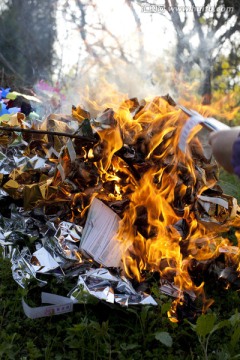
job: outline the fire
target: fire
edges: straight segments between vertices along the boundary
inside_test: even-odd
[[[194,261],[206,261],[219,255],[219,248],[225,245],[229,245],[229,241],[219,236],[220,227],[214,230],[209,230],[196,216],[195,205],[197,196],[215,185],[217,179],[207,175],[207,167],[217,166],[211,162],[203,164],[203,170],[198,170],[201,160],[199,155],[205,157],[200,140],[193,136],[199,131],[200,127],[192,134],[190,144],[192,154],[184,155],[178,148],[179,137],[182,126],[187,120],[186,116],[163,98],[156,97],[152,99],[148,99],[139,104],[136,99],[124,100],[114,112],[110,110],[107,103],[107,111],[101,115],[99,121],[108,119],[106,128],[98,130],[100,140],[91,154],[91,160],[94,160],[94,152],[101,147],[100,159],[94,163],[98,170],[102,182],[113,182],[112,191],[107,192],[103,190],[94,195],[107,201],[128,199],[128,204],[124,210],[117,237],[121,244],[124,269],[127,276],[141,282],[144,278],[146,272],[159,272],[161,279],[169,281],[177,286],[179,290],[179,300],[175,302],[169,316],[174,317],[176,304],[182,301],[184,292],[192,293],[203,298],[205,307],[210,306],[211,300],[204,299],[203,282],[196,285],[191,277],[189,269]],[[133,156],[140,156],[139,162],[132,163],[122,156],[121,150],[125,148],[131,160],[131,151],[135,152]],[[197,111],[209,114],[210,108],[203,107]],[[185,226],[186,231],[182,233],[178,226]],[[95,108],[97,103],[91,103]]]
[[[30,146],[36,146],[36,151],[42,151],[44,157],[49,152],[49,161],[56,164],[56,170],[47,175],[41,174],[39,181],[33,184],[31,173],[27,175],[15,170],[9,175],[10,180],[3,185],[4,189],[17,199],[21,196],[24,188],[25,209],[35,206],[45,206],[59,202],[63,207],[70,204],[70,215],[67,206],[66,219],[83,225],[92,200],[96,197],[103,201],[117,212],[121,218],[116,239],[120,245],[122,257],[123,270],[128,277],[140,283],[145,280],[147,274],[159,273],[159,288],[169,284],[176,299],[169,314],[172,321],[176,321],[177,307],[183,305],[185,296],[201,298],[205,309],[210,305],[212,300],[205,299],[204,290],[204,279],[196,275],[197,270],[209,266],[212,259],[224,256],[226,266],[240,272],[240,230],[235,233],[237,244],[233,244],[222,234],[232,225],[240,226],[240,219],[234,199],[222,194],[217,185],[218,178],[216,162],[206,154],[201,138],[201,126],[197,126],[190,135],[188,141],[188,150],[185,155],[179,148],[180,133],[188,118],[176,105],[169,96],[149,98],[139,102],[136,98],[130,99],[109,88],[110,101],[106,101],[106,94],[103,90],[100,104],[85,98],[88,112],[80,107],[73,108],[72,114],[82,132],[81,138],[74,140],[74,144],[59,137],[54,138],[54,146],[47,148],[42,141],[38,146],[32,142]],[[52,131],[61,123],[61,131],[68,131],[68,117],[61,121],[61,115],[52,115],[42,124],[42,128],[48,128],[50,123]],[[196,101],[189,99],[180,103],[209,116],[216,114],[216,108],[196,105]],[[234,108],[228,114],[227,120],[236,113]],[[222,108],[223,102],[218,101],[216,106]]]
[[[117,117],[123,125],[123,134],[127,137],[126,131],[137,129],[133,137],[133,141],[137,141],[140,136],[147,141],[146,159],[150,159],[153,163],[151,168],[143,174],[137,185],[129,196],[130,203],[120,224],[118,239],[124,244],[123,248],[127,250],[123,257],[125,271],[129,277],[134,277],[141,282],[144,270],[160,272],[161,277],[172,280],[182,290],[193,290],[200,293],[202,287],[195,287],[187,270],[188,261],[182,257],[181,248],[182,236],[172,227],[182,218],[187,220],[190,227],[189,238],[191,238],[191,229],[196,236],[202,235],[201,229],[197,228],[196,220],[191,218],[190,204],[184,204],[181,208],[184,216],[179,216],[174,207],[174,201],[184,201],[187,192],[191,192],[196,184],[196,180],[192,161],[183,157],[177,148],[179,133],[177,126],[179,119],[182,115],[179,111],[174,111],[164,99],[156,98],[151,102],[147,103],[140,114],[136,119],[137,124],[132,125],[133,119],[128,124],[129,113],[126,109],[124,119],[122,109]],[[180,159],[185,174],[192,174],[191,181],[186,184],[178,180],[182,172],[178,165]]]

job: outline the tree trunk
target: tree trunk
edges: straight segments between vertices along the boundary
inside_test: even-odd
[[[212,76],[212,71],[210,62],[209,61],[206,67],[204,67],[204,77],[203,81],[201,95],[202,93],[202,105],[207,105],[211,104],[212,96],[211,80]]]

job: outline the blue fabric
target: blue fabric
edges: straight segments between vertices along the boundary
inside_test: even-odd
[[[240,178],[240,137],[238,137],[238,139],[234,142],[233,146],[232,157],[232,164],[235,174],[237,174]]]
[[[8,114],[8,111],[5,104],[1,101],[0,102],[0,116],[6,114]]]
[[[1,88],[1,98],[6,98],[7,94],[10,92],[10,88],[7,88],[5,89],[1,87],[0,90]]]

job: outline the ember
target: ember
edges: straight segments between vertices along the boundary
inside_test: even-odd
[[[180,318],[179,311],[186,302],[193,303],[196,298],[201,299],[203,308],[207,308],[213,301],[205,299],[204,284],[208,273],[213,275],[218,280],[239,288],[239,231],[236,231],[237,244],[233,244],[221,234],[225,232],[232,226],[239,226],[240,210],[235,199],[224,194],[218,184],[218,168],[206,144],[206,131],[197,125],[187,138],[186,154],[180,149],[181,131],[189,118],[168,95],[140,102],[135,98],[126,100],[119,104],[118,109],[108,107],[94,119],[86,109],[73,107],[72,115],[52,114],[43,122],[32,120],[21,113],[10,115],[2,123],[0,139],[1,149],[1,202],[12,201],[10,217],[3,208],[1,218],[1,236],[0,243],[4,248],[5,255],[10,257],[13,264],[13,276],[22,287],[35,278],[41,286],[46,283],[42,274],[49,273],[62,279],[66,276],[79,276],[78,284],[70,294],[74,299],[83,300],[82,290],[101,299],[122,304],[145,303],[154,304],[154,300],[146,294],[136,291],[145,283],[146,290],[150,291],[149,275],[159,273],[159,290],[176,298],[169,315],[173,322]],[[99,265],[119,269],[113,273],[95,270]],[[105,294],[98,295],[104,288]],[[194,306],[189,304],[192,313]],[[135,290],[129,282],[130,278]]]

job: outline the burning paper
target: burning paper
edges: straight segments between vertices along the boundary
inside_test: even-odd
[[[51,115],[44,122],[35,124],[34,132],[21,132],[1,130],[0,139],[0,172],[1,188],[0,245],[4,248],[4,252],[12,261],[13,276],[20,286],[27,287],[33,282],[41,286],[45,285],[49,276],[57,277],[59,283],[70,277],[75,281],[75,286],[68,296],[78,301],[100,300],[120,305],[156,304],[151,295],[151,278],[157,274],[159,290],[176,298],[174,306],[186,298],[201,299],[205,307],[204,283],[200,274],[213,274],[235,286],[239,273],[239,254],[229,240],[220,235],[231,226],[239,224],[239,209],[233,197],[224,195],[218,185],[218,167],[212,156],[206,156],[200,134],[188,138],[190,124],[182,111],[177,109],[169,97],[156,97],[150,100],[140,102],[136,99],[128,99],[113,108],[107,107],[96,117],[92,117],[88,110],[73,107],[71,115]],[[15,126],[21,121],[21,129],[32,129],[32,120],[27,117],[18,116],[13,119]],[[191,157],[184,154],[179,148],[179,142],[189,147]],[[194,125],[204,120],[195,113]],[[45,313],[55,312],[54,304]],[[9,202],[16,204],[9,209]],[[224,272],[225,267],[232,270]],[[185,131],[181,137],[181,128]]]
[[[213,118],[205,118],[202,116],[197,112],[192,110],[188,110],[188,109],[182,106],[178,107],[190,116],[190,120],[186,122],[181,132],[179,143],[179,147],[184,153],[186,152],[187,144],[189,141],[189,137],[192,131],[197,125],[201,125],[208,129],[210,131],[217,131],[227,129],[229,129],[229,126]]]

